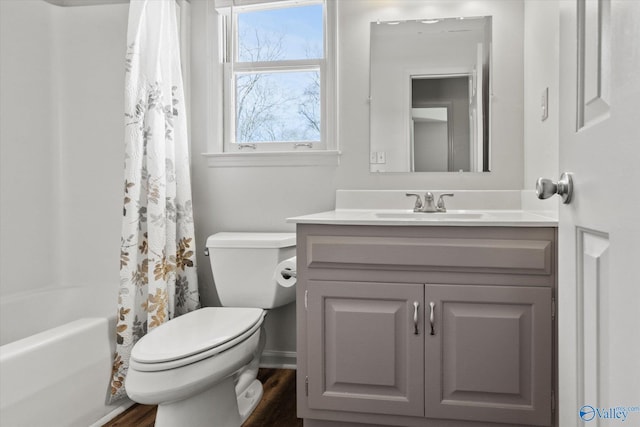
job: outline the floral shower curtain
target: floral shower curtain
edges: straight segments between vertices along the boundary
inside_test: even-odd
[[[186,121],[177,24],[175,0],[131,0],[129,12],[125,83],[125,160],[124,199],[121,244],[120,279],[117,326],[117,345],[111,380],[111,402],[127,395],[124,386],[131,349],[138,339],[154,328],[174,317],[199,308],[199,303],[195,259],[195,245],[192,210]]]

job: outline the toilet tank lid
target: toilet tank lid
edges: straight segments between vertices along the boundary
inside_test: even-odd
[[[296,245],[296,233],[290,233],[253,232],[220,232],[208,237],[206,244],[206,248],[278,248],[291,247]]]

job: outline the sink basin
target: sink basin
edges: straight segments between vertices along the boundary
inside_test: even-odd
[[[409,219],[433,221],[434,220],[470,219],[479,219],[484,217],[484,213],[472,212],[429,212],[425,213],[421,212],[375,212],[375,217],[382,219]]]

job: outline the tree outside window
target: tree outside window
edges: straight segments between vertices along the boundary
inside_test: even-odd
[[[325,61],[324,54],[324,2],[311,1],[305,3],[280,7],[240,9],[233,19],[236,44],[232,66],[232,85],[233,101],[230,109],[233,113],[233,137],[231,142],[239,144],[292,143],[314,144],[322,141],[322,86]]]

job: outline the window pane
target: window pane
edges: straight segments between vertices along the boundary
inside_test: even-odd
[[[236,143],[270,142],[320,141],[320,80],[319,71],[304,71],[302,72],[252,73],[236,74]]]
[[[321,4],[238,13],[238,62],[246,62],[309,59],[318,59],[323,57],[323,8]]]

